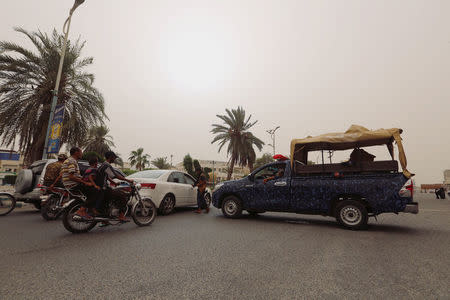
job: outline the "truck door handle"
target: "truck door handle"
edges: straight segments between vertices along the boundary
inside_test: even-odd
[[[276,186],[285,186],[288,184],[286,182],[282,181],[283,182],[277,182],[273,184]]]

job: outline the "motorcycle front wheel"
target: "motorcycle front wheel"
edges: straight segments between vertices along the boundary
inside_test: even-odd
[[[83,202],[79,201],[75,201],[75,202],[70,204],[65,210],[62,218],[64,227],[70,232],[74,233],[75,234],[88,232],[96,226],[97,222],[93,221],[77,220],[74,219],[75,214],[82,206]]]
[[[143,201],[139,201],[134,204],[131,211],[131,215],[135,223],[139,226],[147,226],[151,224],[155,219],[157,214],[157,210],[156,206],[150,198],[145,198],[141,200]]]

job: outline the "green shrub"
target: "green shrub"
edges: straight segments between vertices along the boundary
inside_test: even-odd
[[[97,157],[100,164],[101,163],[105,161],[104,157],[96,152],[92,151],[86,151],[88,152],[83,152],[83,154],[82,159],[87,161],[91,158],[93,157]]]
[[[5,176],[3,180],[4,185],[5,184],[9,184],[14,185],[17,177],[17,175],[5,175]]]
[[[136,170],[127,169],[123,169],[122,172],[127,176],[131,175],[137,172]]]

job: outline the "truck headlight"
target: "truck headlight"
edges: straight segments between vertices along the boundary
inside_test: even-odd
[[[224,184],[225,183],[220,183],[215,186],[213,191],[215,191],[221,188]]]

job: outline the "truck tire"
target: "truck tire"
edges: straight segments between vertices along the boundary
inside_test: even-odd
[[[15,186],[15,192],[20,194],[24,194],[32,189],[33,179],[33,174],[32,170],[28,169],[23,169],[25,170],[20,171],[16,179]]]
[[[358,201],[354,200],[346,200],[339,202],[336,206],[335,215],[337,220],[340,224],[346,228],[354,230],[366,229],[368,221],[368,214],[367,209],[364,204]]]
[[[223,200],[222,205],[222,212],[226,218],[237,218],[241,217],[242,213],[242,205],[241,201],[238,197],[234,196],[228,196]]]

